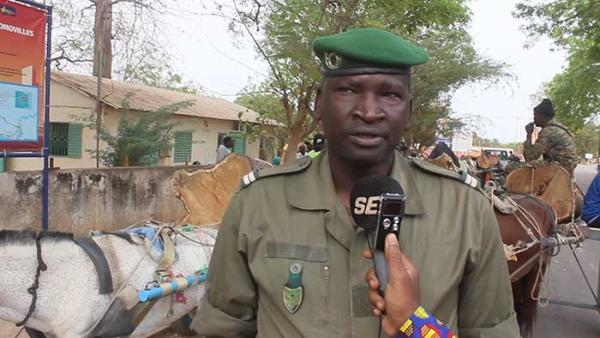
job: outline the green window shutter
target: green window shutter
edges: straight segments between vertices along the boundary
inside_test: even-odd
[[[173,151],[174,162],[177,163],[191,162],[192,148],[192,132],[176,132],[174,135],[174,153]]]
[[[71,158],[81,158],[82,138],[82,124],[70,123],[68,125],[68,140],[67,145],[68,147],[67,152],[67,156]]]
[[[5,158],[0,158],[0,172],[4,172],[5,170]]]
[[[245,135],[243,132],[231,131],[227,134],[233,139],[234,143],[233,152],[238,154],[245,155]]]

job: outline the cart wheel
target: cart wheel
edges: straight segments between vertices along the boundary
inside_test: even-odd
[[[182,317],[174,322],[170,325],[171,329],[177,333],[178,334],[184,336],[193,336],[197,334],[194,330],[190,328],[191,323],[193,318],[191,314],[187,314]]]

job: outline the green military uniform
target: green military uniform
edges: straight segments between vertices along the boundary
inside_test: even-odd
[[[537,141],[534,145],[529,141],[524,141],[524,155],[527,161],[533,161],[537,160],[543,155],[543,163],[558,163],[567,168],[572,172],[577,164],[577,150],[574,137],[566,126],[552,119],[539,133]]]
[[[508,173],[522,167],[533,167],[544,166],[550,164],[559,164],[566,168],[571,172],[573,172],[578,162],[576,145],[574,137],[567,127],[552,119],[540,132],[534,145],[530,140],[526,140],[523,144],[524,148],[525,163],[513,162],[507,166],[506,171]]]
[[[192,327],[200,334],[209,337],[353,337],[368,338],[377,336],[379,320],[371,313],[364,276],[371,263],[360,255],[366,247],[365,232],[354,225],[349,212],[336,197],[326,150],[314,160],[304,157],[291,167],[276,168],[266,172],[252,174],[244,179],[246,187],[236,193],[224,217],[209,268],[205,296]],[[462,338],[477,337],[518,338],[506,261],[499,235],[498,225],[490,204],[481,193],[456,179],[453,174],[416,159],[406,160],[397,152],[390,175],[403,186],[407,200],[399,238],[402,249],[421,272],[420,302]],[[284,304],[283,289],[289,278],[289,267],[298,262],[302,267],[303,300],[297,312],[291,313]]]

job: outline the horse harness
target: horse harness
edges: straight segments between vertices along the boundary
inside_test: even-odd
[[[37,298],[37,290],[39,287],[39,278],[42,272],[47,270],[47,266],[44,262],[42,258],[41,244],[40,242],[45,232],[39,232],[36,236],[35,240],[37,264],[36,271],[33,284],[27,290],[32,296],[32,300],[30,304],[29,309],[23,320],[17,323],[16,322],[16,326],[23,326],[29,319],[35,310]]]
[[[112,233],[98,232],[87,237],[72,238],[73,242],[81,248],[91,260],[98,276],[99,284],[99,294],[111,294],[114,290],[112,275],[108,261],[102,249],[94,239],[94,235],[113,235],[121,238],[135,245],[139,244],[134,241],[130,233],[126,232],[116,232]],[[93,337],[113,337],[131,333],[142,320],[156,302],[152,301],[144,306],[135,318],[129,314],[123,316],[119,313],[110,315],[108,309],[90,331]],[[169,227],[164,227],[159,229],[155,239],[160,239],[164,248],[163,254],[155,271],[155,279],[159,284],[169,277],[167,272],[175,260],[176,253],[175,246],[168,233]],[[37,291],[39,287],[39,278],[42,272],[47,270],[47,266],[43,260],[42,253],[41,240],[47,232],[41,231],[36,234],[35,240],[37,264],[34,283],[26,290],[33,296],[26,316],[15,326],[24,326],[35,311],[37,300]],[[28,332],[45,337],[42,333],[26,327]],[[123,306],[118,306],[118,310],[123,310]]]

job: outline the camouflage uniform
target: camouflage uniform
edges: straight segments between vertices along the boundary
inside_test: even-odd
[[[572,173],[578,162],[576,150],[576,145],[574,137],[567,127],[552,119],[541,131],[535,144],[528,140],[523,143],[524,149],[524,155],[527,162],[523,163],[511,163],[506,169],[507,173],[519,168],[527,166],[531,166],[536,167],[551,164],[558,164],[566,168]],[[543,160],[539,160],[540,156],[543,156]]]

